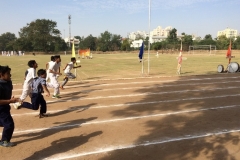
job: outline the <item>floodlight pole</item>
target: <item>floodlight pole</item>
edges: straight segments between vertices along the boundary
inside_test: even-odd
[[[68,16],[69,30],[69,47],[71,47],[70,41],[71,37],[71,15]]]
[[[150,70],[149,72],[150,68],[150,61],[149,57],[150,47],[150,15],[151,11],[150,13],[151,5],[151,0],[149,0],[149,29],[148,27],[149,33],[148,46],[148,76],[149,74]]]

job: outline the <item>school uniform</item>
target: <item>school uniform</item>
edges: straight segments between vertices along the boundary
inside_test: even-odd
[[[14,128],[14,122],[12,117],[10,113],[10,109],[11,109],[9,104],[3,104],[5,105],[0,105],[0,126],[3,127],[4,127],[2,134],[2,136],[1,141],[5,141],[10,142],[11,139],[13,134]],[[0,79],[0,99],[3,100],[7,100],[11,99],[12,95],[12,90],[13,88],[12,83],[11,81],[7,81]]]
[[[60,86],[57,80],[57,75],[53,73],[49,73],[50,83],[47,83],[47,86],[51,88],[54,88],[54,94],[53,94],[54,96],[59,95],[60,91],[59,90],[59,86]],[[58,66],[56,62],[52,63],[49,65],[49,70],[51,70],[55,72],[56,72],[58,71],[56,66]]]
[[[54,67],[54,71],[55,70],[58,72],[60,70],[61,62],[57,63],[56,63]],[[58,73],[56,76],[57,80],[60,75]]]
[[[43,93],[43,89],[42,85],[45,85],[46,87],[46,80],[44,78],[38,77],[34,79],[32,83],[32,92],[31,103],[25,102],[23,102],[22,107],[34,110],[38,110],[39,109],[39,105],[41,106],[40,109],[40,114],[45,113],[46,113],[47,109],[46,106],[46,102],[42,94]]]
[[[55,61],[49,61],[48,64],[47,74],[46,81],[48,81],[49,77],[49,66],[55,63],[53,62]]]
[[[68,77],[68,78],[65,78],[64,81],[61,86],[63,87],[68,81],[68,79],[69,77],[71,79],[75,79],[76,77],[72,72],[71,74],[71,70],[74,66],[74,63],[73,62],[69,62],[67,66],[64,71],[65,76]]]
[[[22,95],[21,94],[20,99],[21,101],[25,100],[28,95],[31,97],[31,92],[32,88],[31,87],[33,79],[36,78],[36,69],[32,68],[30,68],[26,70],[27,74],[25,78],[25,82],[24,80]]]

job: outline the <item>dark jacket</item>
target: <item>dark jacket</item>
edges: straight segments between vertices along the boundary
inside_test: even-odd
[[[12,81],[7,81],[0,79],[0,99],[3,100],[7,100],[11,99],[12,95],[12,90],[13,88]],[[8,104],[4,104],[6,105],[0,105],[0,112],[5,111],[10,111],[10,105]]]

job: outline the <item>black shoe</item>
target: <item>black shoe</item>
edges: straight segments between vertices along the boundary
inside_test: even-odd
[[[1,141],[0,144],[0,146],[5,147],[12,147],[17,145],[11,142],[5,141]]]
[[[39,119],[40,118],[48,117],[48,115],[43,113],[40,113],[39,115]]]

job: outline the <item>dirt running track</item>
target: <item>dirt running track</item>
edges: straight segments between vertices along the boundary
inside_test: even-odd
[[[48,111],[49,117],[40,119],[37,117],[38,112],[22,108],[18,110],[13,109],[11,110],[15,123],[15,129],[12,140],[17,146],[10,148],[0,148],[1,160],[30,160],[45,159],[50,160],[54,159],[93,160],[199,160],[207,159],[212,160],[240,160],[240,74],[217,74],[209,76],[173,77],[155,78],[148,78],[117,80],[69,82],[65,90],[60,91],[62,98],[58,100],[50,98],[46,98],[48,105]],[[21,85],[14,85],[13,96],[18,97],[21,93]]]

